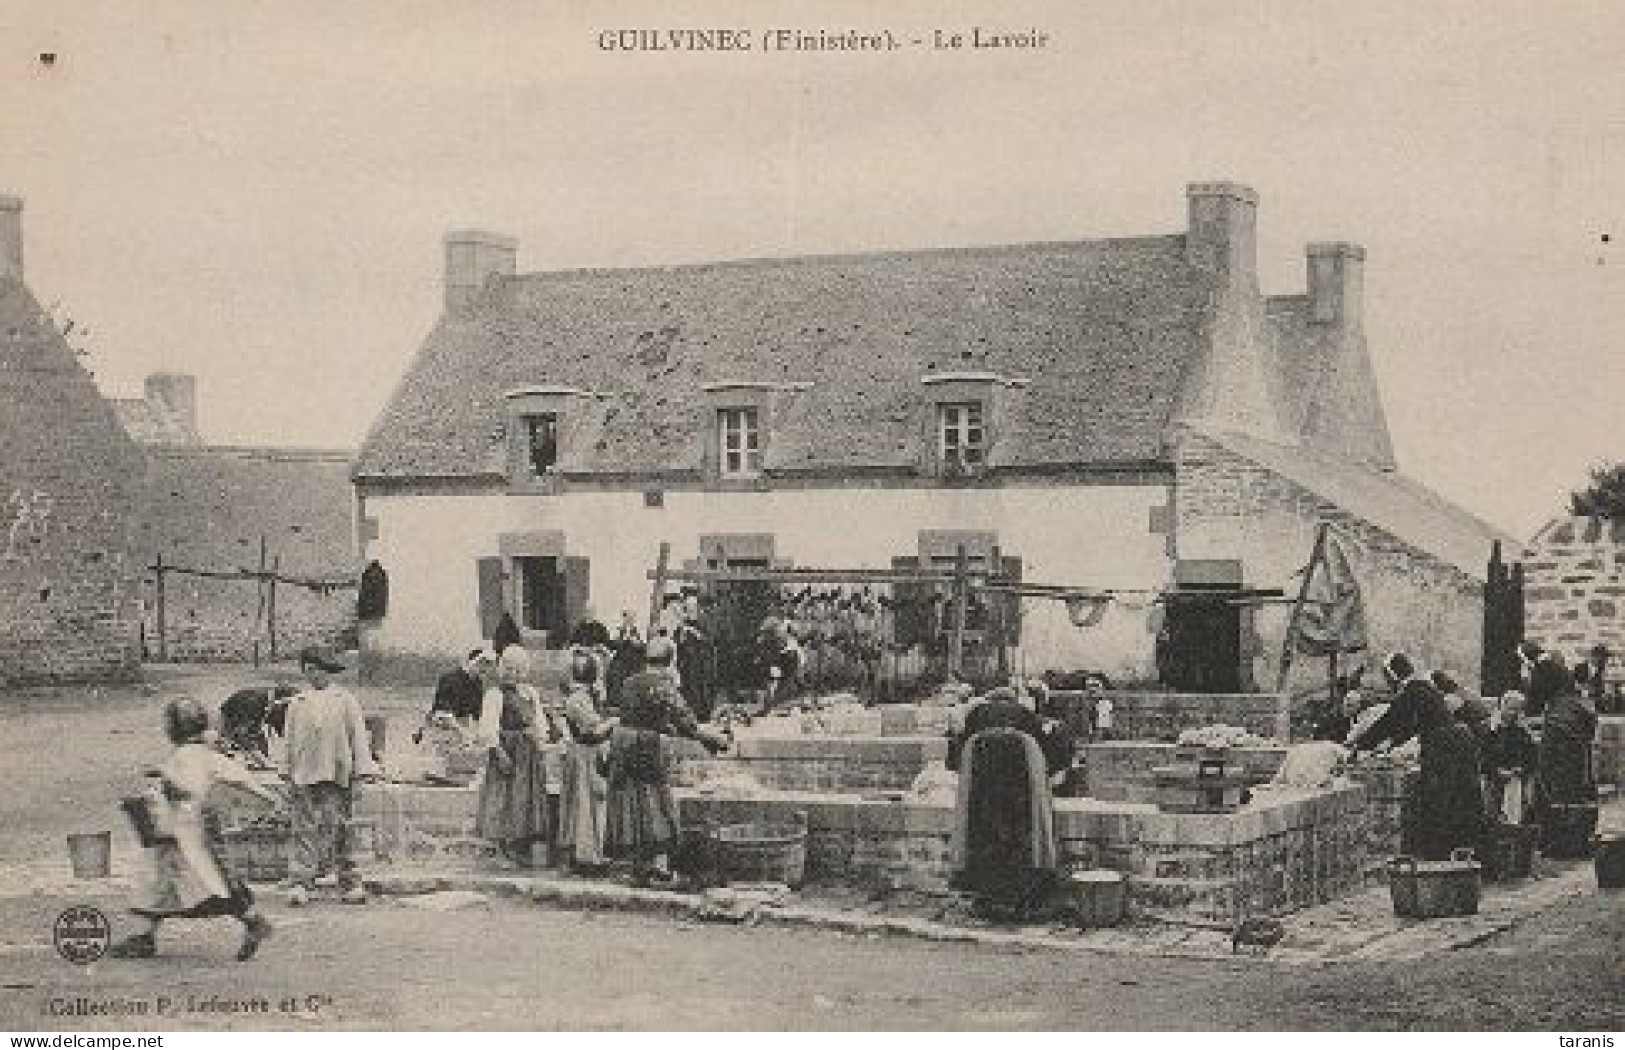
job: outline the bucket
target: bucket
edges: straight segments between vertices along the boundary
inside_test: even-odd
[[[1481,867],[1472,857],[1471,850],[1457,849],[1449,861],[1419,861],[1406,855],[1389,862],[1390,891],[1394,911],[1397,917],[1422,919],[1476,914],[1479,908]]]
[[[1598,887],[1604,889],[1614,889],[1625,888],[1625,833],[1603,833],[1596,836],[1593,863]]]
[[[382,762],[385,756],[387,732],[387,720],[382,716],[366,716],[363,721],[369,736],[369,748],[375,761]]]
[[[1122,923],[1126,908],[1126,883],[1121,872],[1109,870],[1084,870],[1071,873],[1066,882],[1071,914],[1076,925],[1085,928],[1108,927]]]
[[[67,838],[70,861],[75,879],[90,879],[107,878],[110,874],[111,832],[105,832],[70,834]]]

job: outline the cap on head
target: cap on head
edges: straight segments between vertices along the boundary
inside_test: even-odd
[[[1395,652],[1390,654],[1384,662],[1383,667],[1386,674],[1396,682],[1404,681],[1412,677],[1415,673],[1415,666],[1409,657],[1401,652]]]
[[[167,702],[165,709],[165,722],[166,732],[171,742],[177,744],[199,741],[208,728],[210,720],[208,713],[199,702],[190,697],[179,697]]]
[[[650,640],[646,646],[645,657],[647,663],[659,665],[669,664],[675,658],[675,649],[671,641],[663,635]]]

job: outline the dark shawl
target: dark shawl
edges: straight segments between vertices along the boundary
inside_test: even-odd
[[[1596,803],[1598,795],[1592,768],[1592,747],[1598,721],[1596,714],[1573,689],[1553,696],[1546,711],[1538,753],[1538,774],[1540,795],[1543,803],[1578,804]]]
[[[1399,747],[1415,735],[1420,741],[1420,764],[1410,816],[1409,851],[1422,860],[1448,860],[1454,848],[1471,848],[1482,857],[1489,823],[1480,778],[1480,754],[1473,731],[1452,716],[1442,695],[1432,684],[1417,678],[1405,683],[1386,713],[1355,742],[1356,750],[1366,750],[1386,740]]]

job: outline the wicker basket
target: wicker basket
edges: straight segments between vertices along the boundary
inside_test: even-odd
[[[245,882],[275,882],[287,878],[289,871],[289,855],[291,843],[291,825],[285,822],[274,822],[239,825],[222,829],[221,838],[227,864],[236,875]]]
[[[715,833],[723,875],[731,882],[776,882],[798,889],[805,879],[807,828],[806,815],[798,812],[795,824],[746,823],[723,826]]]
[[[1389,863],[1390,892],[1396,917],[1421,919],[1473,915],[1479,911],[1482,866],[1472,858],[1471,850],[1456,850],[1449,861],[1419,861],[1409,857],[1399,857]]]

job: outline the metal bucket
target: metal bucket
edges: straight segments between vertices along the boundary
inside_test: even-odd
[[[110,877],[111,832],[103,831],[94,833],[69,834],[67,840],[71,866],[75,879],[95,879]]]

